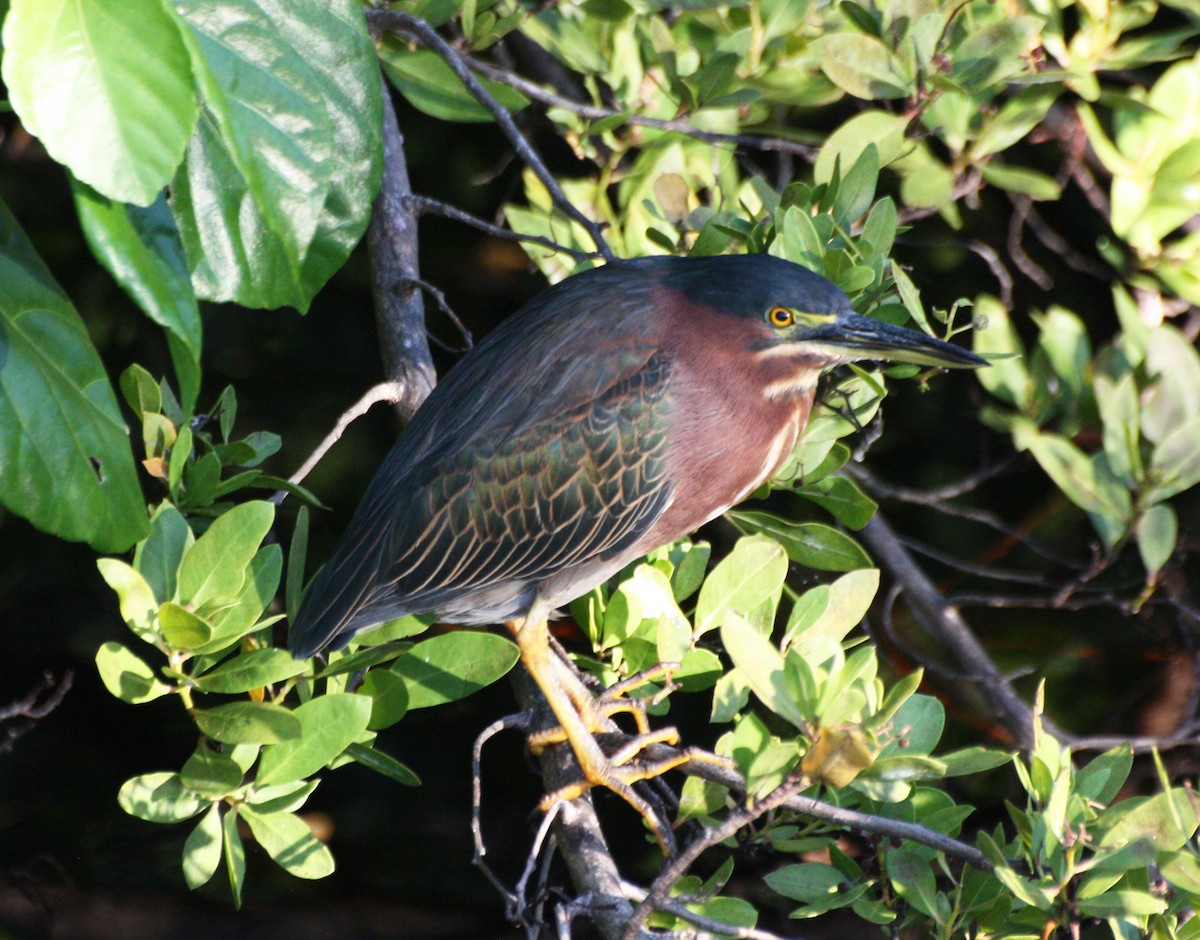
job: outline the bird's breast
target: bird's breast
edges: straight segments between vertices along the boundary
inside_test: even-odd
[[[653,540],[658,545],[683,536],[743,500],[774,474],[789,456],[809,416],[813,402],[817,370],[812,370],[807,382],[796,367],[779,357],[765,364],[733,346],[707,342],[701,356],[684,353],[675,357],[667,399],[668,417],[667,477],[675,487],[671,504],[654,526]]]

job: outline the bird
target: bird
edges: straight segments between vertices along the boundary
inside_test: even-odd
[[[450,369],[406,426],[369,485],[339,545],[309,586],[290,631],[289,647],[300,660],[345,646],[358,631],[407,614],[434,614],[440,623],[504,626],[513,634],[524,666],[538,685],[578,760],[582,777],[570,797],[599,785],[614,791],[646,818],[664,850],[670,833],[632,784],[663,769],[630,761],[635,746],[618,763],[605,755],[594,736],[603,723],[595,696],[550,646],[548,622],[555,609],[595,588],[650,551],[687,535],[754,493],[786,461],[811,413],[822,372],[851,360],[880,359],[937,367],[981,367],[988,361],[953,344],[854,312],[849,297],[826,278],[802,266],[768,254],[657,256],[611,262],[568,277],[538,295],[502,322]]]

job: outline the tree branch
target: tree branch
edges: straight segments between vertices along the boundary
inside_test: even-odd
[[[383,116],[383,177],[367,233],[376,319],[386,376],[396,387],[395,405],[402,421],[407,422],[432,390],[437,380],[427,339],[418,263],[417,220],[409,202],[411,191],[403,148],[403,139],[385,81]]]
[[[590,794],[586,794],[574,800],[562,803],[555,824],[557,841],[576,890],[589,898],[587,913],[601,935],[607,940],[618,940],[624,936],[624,929],[633,914],[633,907],[624,894],[621,878],[600,826]],[[539,758],[543,780],[548,793],[580,780],[582,773],[568,743],[544,748]],[[523,670],[511,676],[519,704],[533,715],[532,727],[534,731],[556,727],[557,722],[533,681]],[[641,934],[638,940],[649,940],[649,935]]]
[[[487,91],[468,66],[465,57],[455,49],[427,23],[417,17],[395,10],[368,10],[367,15],[372,27],[400,34],[439,54],[476,100],[488,110],[517,153],[547,189],[555,206],[587,231],[598,252],[609,262],[617,259],[602,234],[603,225],[589,218],[568,199],[555,178],[517,127],[508,111]]]
[[[874,558],[902,585],[909,608],[920,623],[950,651],[959,670],[979,685],[999,720],[1023,750],[1033,747],[1033,712],[1015,692],[1007,679],[994,664],[957,609],[946,600],[912,558],[894,531],[879,513],[859,533]],[[1064,734],[1045,722],[1048,731],[1064,741]]]

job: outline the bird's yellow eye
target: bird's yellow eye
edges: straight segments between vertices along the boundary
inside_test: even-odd
[[[778,306],[770,310],[767,317],[770,324],[774,327],[781,329],[791,327],[794,323],[794,312],[787,308]]]

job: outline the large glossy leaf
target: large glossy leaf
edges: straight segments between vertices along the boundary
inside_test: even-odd
[[[193,406],[196,399],[201,341],[200,313],[179,234],[164,195],[145,208],[111,200],[86,185],[75,181],[73,191],[77,212],[92,251],[120,285],[152,320],[174,335],[190,361],[175,364],[185,411]]]
[[[14,107],[26,128],[41,140],[53,158],[71,169],[74,175],[111,199],[143,205],[152,204],[178,167],[197,118],[198,109],[189,62],[176,24],[160,0],[14,0],[4,26],[3,79]]]
[[[478,102],[439,55],[427,50],[410,50],[396,40],[384,44],[381,53],[381,60],[388,78],[414,107],[441,120],[464,122],[489,122],[493,120],[492,114]],[[508,86],[484,80],[484,85],[500,104],[512,111],[523,109],[529,102],[525,96]]]
[[[0,368],[0,502],[35,525],[65,539],[85,541],[101,552],[124,551],[146,533],[147,514],[136,476],[130,442],[111,386],[78,314],[52,278],[5,206],[0,205]]]
[[[187,0],[177,7],[206,105],[174,187],[174,209],[197,291],[207,299],[236,301],[246,306],[307,308],[312,296],[342,263],[365,229],[380,173],[380,110],[379,81],[360,6],[348,0],[331,3],[305,0],[284,4],[271,0]]]
[[[178,822],[195,816],[209,805],[209,801],[183,787],[178,773],[158,772],[141,775],[127,780],[118,793],[118,801],[122,809],[128,814],[147,821],[162,823]]]

